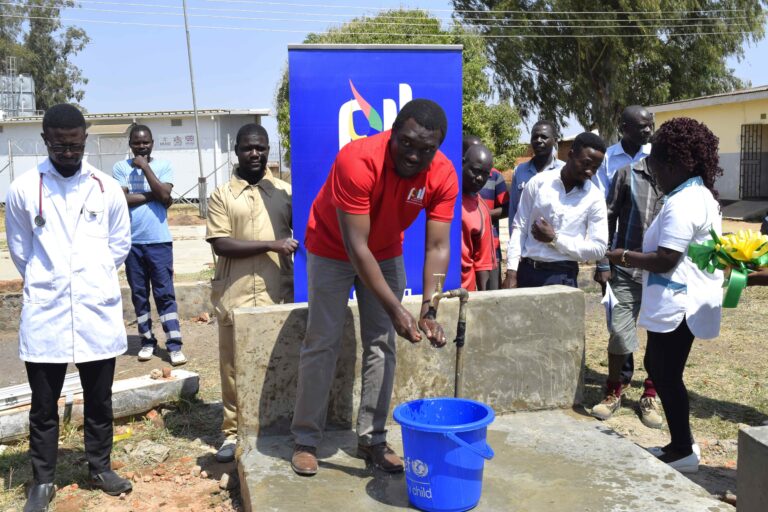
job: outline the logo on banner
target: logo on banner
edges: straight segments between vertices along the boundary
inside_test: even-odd
[[[339,150],[351,141],[366,137],[370,133],[356,133],[353,116],[355,112],[362,111],[368,123],[370,129],[380,132],[390,129],[400,109],[413,98],[411,85],[403,83],[398,84],[398,101],[386,97],[382,102],[382,115],[360,94],[350,78],[349,84],[354,99],[345,102],[338,111],[338,124]]]
[[[425,195],[426,186],[419,189],[414,187],[410,189],[407,197],[406,202],[417,205],[422,206],[423,204],[423,199]]]

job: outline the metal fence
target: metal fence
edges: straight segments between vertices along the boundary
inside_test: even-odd
[[[177,174],[175,181],[183,185],[174,187],[172,196],[175,203],[200,204],[200,216],[205,217],[207,213],[207,201],[200,198],[207,198],[209,189],[214,190],[222,179],[229,179],[234,158],[230,136],[227,135],[227,152],[212,151],[213,169],[202,177],[196,174],[196,179],[186,175],[186,184]],[[8,185],[13,181],[19,169],[23,172],[47,158],[47,149],[42,139],[9,139],[7,143],[7,158],[0,157],[0,177],[4,182],[7,175]],[[109,173],[116,162],[132,157],[129,151],[127,137],[112,137],[96,136],[88,139],[84,158],[94,166]],[[212,141],[203,139],[203,146],[213,149]],[[168,158],[169,154],[162,157]],[[194,185],[189,183],[194,180]]]

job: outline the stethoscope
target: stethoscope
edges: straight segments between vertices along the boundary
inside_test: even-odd
[[[43,174],[45,173],[40,173],[39,184],[39,204],[38,215],[35,216],[34,220],[34,224],[39,227],[45,226],[46,221],[43,215],[43,207],[42,203],[43,195]],[[101,192],[103,197],[104,191],[104,187],[101,179],[94,174],[90,174],[90,177],[97,181]],[[96,215],[97,212],[88,210],[91,215]]]

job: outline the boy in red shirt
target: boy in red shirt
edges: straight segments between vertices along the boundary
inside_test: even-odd
[[[485,201],[480,197],[479,193],[489,179],[492,166],[492,155],[489,149],[480,143],[469,147],[463,158],[462,205],[462,252],[461,275],[462,287],[470,291],[489,289],[491,272],[497,268],[498,262],[495,256],[494,241],[490,211]]]
[[[348,143],[338,154],[326,181],[312,205],[305,238],[307,253],[308,299],[309,307],[307,331],[301,348],[296,402],[291,429],[296,441],[291,466],[297,474],[309,476],[317,472],[316,448],[320,442],[325,425],[329,394],[336,366],[350,289],[355,286],[359,307],[363,348],[361,401],[356,428],[358,436],[358,455],[371,461],[374,466],[389,472],[403,471],[403,462],[386,443],[386,423],[394,379],[396,333],[412,342],[421,341],[420,329],[435,347],[446,344],[443,329],[428,311],[428,302],[423,305],[418,323],[401,303],[406,283],[402,255],[403,232],[424,209],[427,215],[423,290],[434,290],[433,274],[446,272],[450,254],[449,244],[450,224],[458,191],[458,180],[452,164],[438,149],[446,136],[447,120],[441,107],[431,100],[415,99],[405,105],[399,113],[390,131]]]
[[[510,196],[506,182],[503,175],[496,169],[492,167],[490,171],[490,177],[479,192],[480,198],[485,201],[490,213],[492,223],[495,258],[497,262],[501,262],[501,255],[499,229],[500,218],[508,218]],[[501,269],[498,263],[495,268],[491,271],[488,283],[488,290],[495,290],[500,288],[502,283]],[[465,134],[463,138],[463,155],[473,145],[482,144],[482,140],[475,135]]]

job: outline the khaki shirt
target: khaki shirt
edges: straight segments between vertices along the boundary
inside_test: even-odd
[[[213,239],[227,237],[240,240],[263,241],[277,240],[292,236],[291,195],[291,185],[273,177],[267,169],[264,178],[255,185],[251,185],[233,173],[229,182],[218,187],[209,198],[206,240],[210,243]],[[256,307],[293,301],[293,264],[291,256],[285,256],[270,251],[247,258],[230,258],[222,256],[218,258],[212,289],[211,300],[220,322],[225,325],[232,324],[232,310],[239,307]]]

